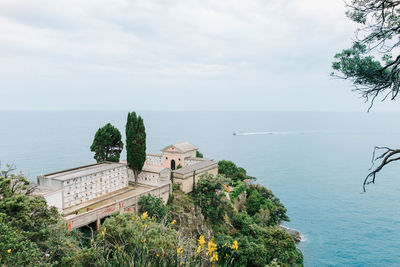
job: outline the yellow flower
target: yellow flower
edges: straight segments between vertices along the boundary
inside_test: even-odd
[[[144,224],[140,227],[145,228],[147,227],[147,224]]]
[[[133,222],[135,220],[135,216],[134,215],[131,219]]]
[[[105,237],[105,231],[102,231],[101,233],[102,235],[103,240]]]
[[[217,246],[213,241],[212,239],[209,243],[208,241],[208,247],[207,256],[211,256],[216,249],[217,249]]]
[[[231,248],[233,250],[238,250],[238,241],[234,240],[232,245]]]
[[[202,248],[203,246],[206,242],[204,236],[205,235],[201,235],[198,240],[199,243]]]
[[[201,252],[202,246],[198,246],[197,250],[197,254],[199,254]]]
[[[139,241],[142,243],[145,243],[146,242],[146,238],[143,239]]]
[[[159,257],[159,254],[157,252],[156,256]]]
[[[147,211],[142,214],[142,219],[145,220],[148,216],[148,215]]]
[[[92,240],[91,238],[90,243],[93,243],[93,239]]]
[[[171,223],[173,226],[176,222],[176,220],[173,220]]]
[[[12,253],[10,252],[13,250],[9,249],[7,251],[8,253]]]
[[[214,262],[218,261],[218,253],[217,252],[213,252],[212,257],[210,257],[210,262]]]
[[[180,255],[178,254],[182,253],[183,248],[181,245],[177,250],[177,254]]]

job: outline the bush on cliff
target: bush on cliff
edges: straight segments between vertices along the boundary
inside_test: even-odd
[[[25,195],[30,191],[27,186],[29,183],[22,174],[11,174],[12,168],[10,167],[0,173],[0,265],[13,266],[34,266],[57,265],[61,264],[63,258],[74,254],[79,251],[78,242],[74,237],[72,232],[67,232],[66,228],[55,208],[49,208],[43,198]]]
[[[224,177],[219,175],[215,176],[208,174],[204,174],[198,181],[194,193],[194,201],[195,205],[199,206],[203,215],[210,223],[215,224],[220,224],[224,219],[226,209],[229,205],[224,198],[224,186],[223,186],[225,179]]]
[[[147,211],[149,216],[154,218],[159,222],[165,217],[167,213],[167,209],[163,202],[161,198],[149,194],[147,195],[141,196],[138,203],[139,205],[139,213],[143,213]]]

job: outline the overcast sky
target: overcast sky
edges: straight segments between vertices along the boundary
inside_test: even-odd
[[[366,111],[367,107],[356,93],[351,92],[351,83],[333,79],[329,76],[333,54],[350,46],[355,27],[345,16],[345,8],[342,0],[178,0],[174,1],[132,0],[81,0],[77,1],[51,0],[1,0],[0,5],[0,109],[91,109],[146,110],[289,110]],[[395,103],[377,106],[375,110],[399,110]]]

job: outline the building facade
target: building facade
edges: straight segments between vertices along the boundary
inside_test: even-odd
[[[43,175],[37,177],[38,185],[32,194],[44,197],[49,206],[55,206],[68,222],[68,229],[74,229],[95,221],[99,224],[102,218],[109,216],[115,212],[129,212],[137,210],[140,197],[149,194],[159,197],[166,203],[172,190],[172,182],[180,185],[181,190],[187,193],[192,192],[199,178],[203,174],[208,173],[216,175],[218,171],[218,164],[211,159],[196,158],[197,148],[190,143],[184,142],[168,146],[161,150],[163,154],[147,154],[145,163],[136,183],[132,169],[128,168],[127,163],[122,161],[118,163],[106,162],[83,166]]]
[[[173,144],[161,149],[162,154],[147,154],[146,160],[141,174],[139,175],[139,179],[158,179],[157,177],[167,176],[169,174],[173,183],[179,184],[181,190],[187,193],[192,192],[199,178],[202,174],[209,173],[214,175],[218,174],[218,163],[210,159],[199,158],[196,156],[198,148],[187,142],[182,142],[180,143]]]

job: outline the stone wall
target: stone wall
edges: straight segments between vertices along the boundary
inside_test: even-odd
[[[89,175],[75,178],[64,181],[63,182],[64,193],[63,198],[63,205],[64,209],[69,207],[83,203],[90,200],[123,188],[128,186],[128,177],[127,168],[123,166]]]
[[[211,169],[197,172],[194,174],[185,175],[184,177],[173,177],[173,182],[177,184],[179,184],[181,190],[186,193],[189,193],[193,191],[193,184],[197,184],[198,181],[201,175],[208,173],[213,175],[217,175],[218,173],[218,167]]]
[[[156,166],[163,166],[164,162],[164,160],[163,155],[159,154],[147,154],[146,157],[145,165]]]
[[[185,166],[190,166],[198,163],[202,161],[201,159],[192,158],[189,158],[185,159]]]
[[[162,186],[157,188],[151,188],[147,191],[134,195],[130,196],[110,204],[79,214],[75,215],[75,214],[64,217],[67,221],[67,226],[68,230],[70,230],[78,228],[88,224],[94,222],[118,212],[120,213],[133,212],[137,211],[138,207],[138,201],[142,195],[152,194],[153,195],[161,198],[166,205],[169,195],[172,189],[171,184],[166,184]]]

